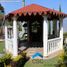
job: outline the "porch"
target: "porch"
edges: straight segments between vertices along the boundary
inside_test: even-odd
[[[61,12],[59,16],[59,13],[54,10],[53,12],[51,9],[51,11],[46,8],[42,7],[38,5],[32,4],[32,5],[22,8],[22,11],[24,11],[25,11],[25,12],[23,12],[21,13],[23,14],[19,15],[20,13],[17,11],[11,13],[6,17],[7,21],[6,19],[5,32],[5,44],[6,52],[8,51],[14,55],[12,56],[17,56],[19,51],[18,50],[22,51],[25,50],[30,49],[28,48],[33,48],[36,50],[33,50],[32,54],[32,56],[35,52],[42,52],[44,57],[46,57],[53,53],[54,53],[60,50],[63,50],[63,18],[67,16],[66,15],[62,13]],[[30,8],[32,9],[30,13],[28,10],[26,14],[26,11],[26,7],[27,9],[31,9]],[[36,9],[38,8],[42,9],[42,12],[38,12],[40,11]],[[31,7],[34,7],[35,9],[35,13],[34,11]],[[7,23],[10,23],[11,21],[11,26]],[[41,51],[40,50],[39,48],[41,48]],[[48,10],[47,12],[46,9]],[[32,50],[28,50],[31,51],[32,51]],[[16,13],[17,12],[19,13]]]

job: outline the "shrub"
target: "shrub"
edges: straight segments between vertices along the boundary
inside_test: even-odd
[[[1,56],[0,60],[0,64],[2,62],[4,62],[4,60]]]
[[[22,53],[21,51],[21,55],[24,57],[22,58],[26,58],[26,52],[24,51]]]
[[[11,54],[7,54],[7,53],[2,57],[6,60],[7,59],[11,59],[12,55],[11,57]]]
[[[18,57],[12,58],[11,66],[14,67],[21,67],[22,62],[23,58],[21,55],[16,56]]]
[[[11,66],[14,67],[21,67],[25,64],[27,60],[26,56],[26,52],[22,52],[21,54],[14,58],[12,58]]]
[[[66,56],[65,51],[63,52],[59,55],[59,59],[58,63],[59,63],[57,67],[67,67],[67,54]]]
[[[20,60],[22,57],[21,55],[16,56],[18,57],[12,58],[12,61],[16,62]]]
[[[1,56],[0,61],[0,67],[4,67],[4,60]]]
[[[4,62],[7,66],[8,65],[10,64],[11,58],[11,54],[6,54],[3,56]]]
[[[59,62],[63,62],[64,56],[64,52],[63,52],[58,56],[59,58]]]
[[[26,56],[27,53],[24,51],[20,53],[22,54],[20,55],[22,55],[24,60],[22,61],[26,61],[29,60],[29,57]]]

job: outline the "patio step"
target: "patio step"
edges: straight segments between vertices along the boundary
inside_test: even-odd
[[[25,51],[27,52],[27,56],[31,58],[32,56],[33,55],[37,52],[43,53],[43,48],[29,48]]]

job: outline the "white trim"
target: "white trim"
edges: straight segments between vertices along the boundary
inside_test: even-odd
[[[59,37],[58,38],[50,39],[49,38],[48,42],[51,41],[62,39]]]
[[[8,49],[8,40],[7,42],[8,37],[7,30],[7,26],[5,24],[5,49],[7,53]]]
[[[60,18],[59,22],[60,24],[60,37],[61,39],[60,44],[60,48],[63,49],[63,18]]]
[[[47,16],[44,16],[43,27],[43,45],[44,55],[42,56],[47,56],[47,48],[48,36],[48,27]]]
[[[18,54],[18,47],[17,34],[17,24],[16,19],[13,19],[13,57],[17,56]]]

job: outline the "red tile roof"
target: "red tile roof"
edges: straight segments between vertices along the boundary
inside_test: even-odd
[[[21,14],[26,15],[27,14],[31,15],[33,13],[35,16],[37,13],[41,15],[42,14],[46,14],[50,13],[48,14],[54,13],[52,14],[58,15],[67,16],[67,15],[63,13],[56,10],[55,10],[48,8],[38,5],[34,4],[33,4],[26,6],[17,10],[14,11],[9,14],[11,14],[18,15],[16,14],[23,15]]]

